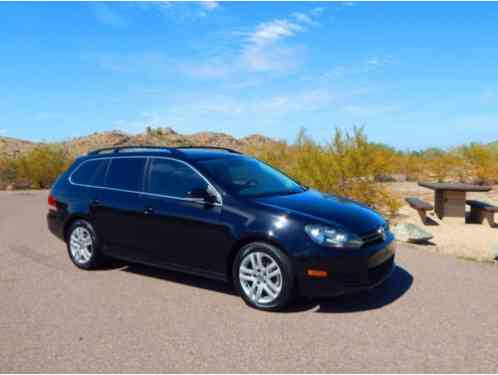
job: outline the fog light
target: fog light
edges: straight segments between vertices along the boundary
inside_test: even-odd
[[[307,271],[307,275],[311,277],[327,277],[328,275],[327,271],[311,269],[308,269]]]

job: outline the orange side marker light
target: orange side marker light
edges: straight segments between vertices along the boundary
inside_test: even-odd
[[[311,277],[327,277],[328,275],[327,271],[311,269],[308,269],[307,271],[307,275]]]

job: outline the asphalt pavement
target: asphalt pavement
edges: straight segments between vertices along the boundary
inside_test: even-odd
[[[295,372],[498,372],[498,265],[458,259],[434,253],[430,249],[399,246],[397,258],[398,267],[390,280],[376,290],[358,295],[318,301],[301,300],[285,312],[275,313],[261,312],[248,307],[226,284],[153,268],[116,262],[106,269],[95,271],[82,271],[73,266],[67,256],[65,245],[48,232],[45,221],[47,191],[35,192],[0,192],[0,372],[35,372]]]

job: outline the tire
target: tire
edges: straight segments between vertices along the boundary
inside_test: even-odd
[[[67,233],[66,240],[68,254],[71,260],[78,268],[88,270],[97,268],[103,264],[106,260],[102,253],[101,253],[97,236],[93,227],[88,221],[80,219],[73,222],[70,226]]]
[[[287,255],[274,246],[263,242],[254,242],[246,245],[240,249],[235,259],[232,272],[234,285],[239,294],[248,305],[261,310],[272,311],[277,311],[282,309],[289,305],[294,296],[294,291],[295,277],[292,265]]]

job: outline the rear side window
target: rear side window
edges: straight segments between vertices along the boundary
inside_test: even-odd
[[[148,192],[163,195],[182,198],[188,197],[188,192],[194,189],[201,188],[205,189],[208,185],[203,178],[191,168],[183,163],[168,159],[153,158],[150,165],[149,174]]]
[[[108,161],[107,159],[100,160],[91,160],[83,162],[71,176],[71,181],[77,184],[93,186],[104,186],[105,178],[107,169]]]
[[[133,191],[143,191],[143,182],[144,170],[146,162],[146,158],[112,158],[107,177],[106,186],[112,188]]]

